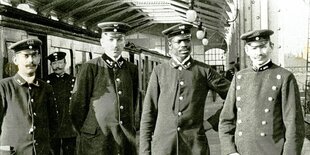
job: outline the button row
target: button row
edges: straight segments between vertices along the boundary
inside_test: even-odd
[[[264,137],[265,135],[266,137],[266,133],[262,132],[261,134],[260,132],[260,136]],[[243,132],[239,131],[238,134],[238,136],[242,136],[243,134]]]

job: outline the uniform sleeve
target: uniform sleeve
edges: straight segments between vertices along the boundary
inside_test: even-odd
[[[291,155],[300,154],[302,148],[305,135],[304,121],[301,106],[299,91],[297,83],[295,78],[294,75],[290,75],[286,81],[284,83],[282,89],[282,114],[283,120],[285,127],[286,132],[285,133],[285,141],[284,146],[283,155]]]
[[[133,90],[133,105],[134,113],[135,127],[136,131],[139,130],[141,115],[142,109],[141,111],[142,104],[139,99],[140,95],[139,94],[139,84],[138,73],[138,69],[136,65],[133,65],[133,67],[131,67],[132,82]]]
[[[222,99],[225,99],[230,86],[230,81],[229,81],[217,72],[214,69],[210,68],[208,74],[207,79],[209,83],[210,88],[219,94]]]
[[[212,90],[219,94],[222,99],[225,99],[227,95],[230,85],[230,81],[229,81],[221,75],[215,71],[216,70],[210,68],[208,75],[209,86],[210,86]],[[216,113],[208,118],[204,122],[204,129],[207,130],[211,129],[212,128],[216,131],[218,131],[219,118],[222,108],[220,108],[220,109],[216,111]]]
[[[219,136],[220,140],[221,152],[223,155],[228,155],[226,154],[237,152],[234,140],[234,137],[236,126],[235,122],[236,118],[236,108],[235,97],[236,99],[235,90],[235,76],[232,81],[231,85],[222,110],[220,115],[219,128]]]
[[[4,117],[5,111],[5,98],[3,94],[4,94],[4,92],[1,85],[0,86],[0,136],[2,132],[2,125]]]
[[[59,120],[58,111],[55,101],[55,97],[53,91],[52,86],[49,85],[48,90],[47,96],[48,98],[48,112],[49,124],[50,136],[51,138],[55,138],[56,134],[57,131],[59,126],[58,121]]]
[[[94,76],[91,69],[90,64],[84,63],[81,68],[75,83],[75,85],[73,89],[73,93],[71,98],[70,109],[70,113],[73,124],[75,128],[79,133],[86,118],[88,112],[91,95],[92,90],[93,86]]]
[[[152,136],[155,126],[157,115],[157,108],[158,100],[160,92],[160,89],[156,72],[156,67],[155,67],[151,75],[148,86],[145,98],[144,99],[142,114],[140,129],[140,155],[150,155],[151,153],[151,146]]]

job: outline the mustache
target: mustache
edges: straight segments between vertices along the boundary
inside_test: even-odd
[[[58,68],[54,68],[54,70],[61,70],[63,68],[56,67]]]
[[[190,47],[182,47],[178,50],[190,50]]]
[[[36,67],[38,65],[34,64],[26,64],[26,67]]]

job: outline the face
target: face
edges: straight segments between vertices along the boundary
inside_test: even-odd
[[[191,51],[191,40],[190,36],[183,36],[179,35],[181,36],[176,36],[172,38],[171,39],[169,42],[169,49],[171,56],[177,59],[182,62],[186,57],[190,55]]]
[[[261,65],[268,61],[270,59],[272,50],[272,46],[270,42],[266,42],[268,43],[262,44],[255,43],[247,44],[245,46],[245,51],[246,53],[250,58],[251,59],[254,66]]]
[[[64,74],[65,70],[65,68],[66,64],[65,59],[61,59],[63,60],[56,60],[58,61],[51,62],[51,66],[54,72],[55,73],[59,75],[60,75]]]
[[[40,55],[37,50],[33,50],[27,49],[29,50],[23,50],[17,53],[13,56],[13,62],[17,65],[19,70],[18,73],[23,75],[26,76],[31,76],[35,75],[36,70],[40,62]]]
[[[107,33],[102,33],[102,37],[100,41],[102,46],[103,47],[106,54],[110,57],[115,59],[119,57],[124,49],[125,45],[125,35],[120,33],[110,32],[105,32]]]

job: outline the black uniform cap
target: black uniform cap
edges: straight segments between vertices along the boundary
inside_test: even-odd
[[[64,59],[66,55],[66,53],[64,52],[55,52],[51,54],[47,57],[51,62],[52,62]]]
[[[256,42],[260,42],[269,41],[270,39],[270,34],[271,36],[274,32],[272,30],[264,29],[262,30],[256,30],[245,33],[240,36],[240,37],[243,41],[244,39],[246,43],[250,43],[256,41]]]
[[[131,28],[131,26],[125,23],[121,22],[102,22],[104,23],[100,23],[99,22],[98,27],[101,28],[102,32],[115,32],[124,33],[128,32]]]
[[[194,26],[187,24],[177,24],[179,25],[175,25],[163,31],[162,30],[162,34],[168,37],[169,38],[180,35],[190,35],[191,33],[191,28]]]
[[[24,39],[13,44],[8,47],[9,49],[14,50],[15,54],[16,53],[20,51],[30,49],[35,50],[39,50],[41,45],[42,45],[42,41],[38,39],[34,38],[27,38],[29,39]]]

